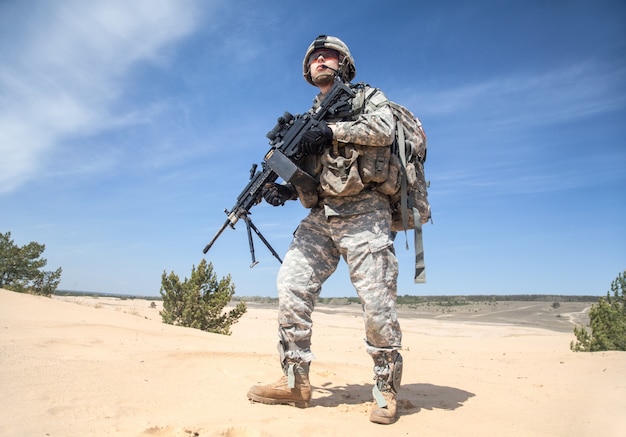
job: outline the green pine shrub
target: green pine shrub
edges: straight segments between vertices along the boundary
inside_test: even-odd
[[[230,328],[248,310],[245,302],[239,302],[231,311],[223,312],[224,307],[230,302],[235,292],[235,287],[229,275],[218,281],[212,263],[207,263],[204,258],[197,267],[192,266],[191,277],[182,281],[173,271],[168,275],[163,271],[160,292],[163,299],[163,309],[160,314],[164,323],[194,328],[209,332],[227,335],[231,334]]]
[[[11,236],[11,232],[0,233],[0,287],[19,292],[24,292],[46,296],[51,296],[55,291],[60,283],[62,271],[61,267],[54,271],[46,271],[42,270],[47,264],[47,259],[40,257],[45,250],[45,245],[35,242],[31,242],[23,246],[17,246]]]
[[[626,300],[624,292],[626,289],[626,270],[611,283],[611,289],[607,294],[607,298],[601,298],[598,303],[592,306],[589,314],[590,320],[589,330],[583,326],[575,326],[574,331],[577,340],[571,342],[570,347],[573,351],[580,351],[589,352],[614,350],[619,351],[626,351]]]

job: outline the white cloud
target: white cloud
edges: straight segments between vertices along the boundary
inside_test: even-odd
[[[430,116],[442,116],[461,115],[470,122],[482,121],[481,125],[486,124],[496,127],[507,127],[524,124],[543,124],[567,121],[624,107],[626,103],[624,88],[626,81],[626,65],[621,61],[605,64],[591,61],[554,70],[533,74],[493,78],[481,83],[475,83],[454,88],[424,93],[414,96],[415,107],[419,107]]]
[[[112,106],[124,91],[123,75],[140,61],[161,62],[164,48],[194,30],[197,14],[194,3],[175,1],[117,1],[97,0],[86,2],[72,0],[41,5],[40,13],[33,13],[31,4],[23,3],[21,9],[12,4],[10,28],[15,31],[10,44],[5,36],[0,46],[5,54],[0,69],[0,171],[0,192],[9,192],[23,184],[38,172],[47,154],[62,146],[62,141],[76,136],[96,133],[115,125],[132,122],[137,115],[113,114]]]

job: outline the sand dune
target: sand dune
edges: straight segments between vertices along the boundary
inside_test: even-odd
[[[229,337],[163,324],[149,301],[105,298],[44,298],[0,290],[0,391],[3,400],[0,415],[0,436],[382,436],[622,436],[626,429],[626,352],[572,353],[568,346],[574,335],[567,332],[485,322],[485,316],[477,323],[417,317],[402,318],[405,367],[399,401],[399,420],[391,426],[375,425],[368,421],[372,381],[371,362],[364,349],[362,322],[357,308],[317,311],[314,315],[314,351],[318,359],[312,365],[311,381],[315,389],[312,406],[307,409],[249,403],[245,395],[250,385],[274,380],[280,375],[275,348],[275,309],[251,306]]]

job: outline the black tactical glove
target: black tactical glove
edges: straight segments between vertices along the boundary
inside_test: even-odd
[[[302,152],[306,155],[319,155],[323,153],[325,147],[328,146],[332,143],[333,135],[332,131],[324,121],[320,121],[318,125],[303,133],[300,145]]]
[[[279,184],[271,183],[265,185],[262,191],[262,195],[266,202],[274,206],[284,205],[285,201],[295,198],[295,190],[291,186]]]

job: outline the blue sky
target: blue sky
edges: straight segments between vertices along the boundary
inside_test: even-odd
[[[247,181],[252,163],[259,163],[269,147],[265,134],[284,111],[306,112],[317,90],[302,79],[301,60],[310,42],[319,34],[337,35],[349,45],[356,62],[358,80],[382,88],[389,98],[405,105],[422,119],[429,139],[427,168],[434,224],[424,227],[427,284],[413,285],[413,247],[405,251],[403,234],[398,236],[397,252],[400,262],[399,295],[466,294],[605,294],[614,278],[626,268],[626,9],[624,1],[446,1],[352,2],[234,1],[8,1],[0,2],[0,232],[10,232],[16,244],[45,243],[49,270],[63,267],[61,289],[158,296],[162,271],[173,271],[185,278],[203,257],[202,249],[225,220],[224,208],[231,208]],[[244,223],[226,231],[207,255],[219,277],[231,274],[238,295],[274,296],[278,263],[257,239],[255,252],[260,264],[251,269]],[[279,253],[284,255],[298,221],[308,212],[297,201],[283,207],[255,206],[251,218]],[[322,296],[355,296],[343,264],[322,290]]]

